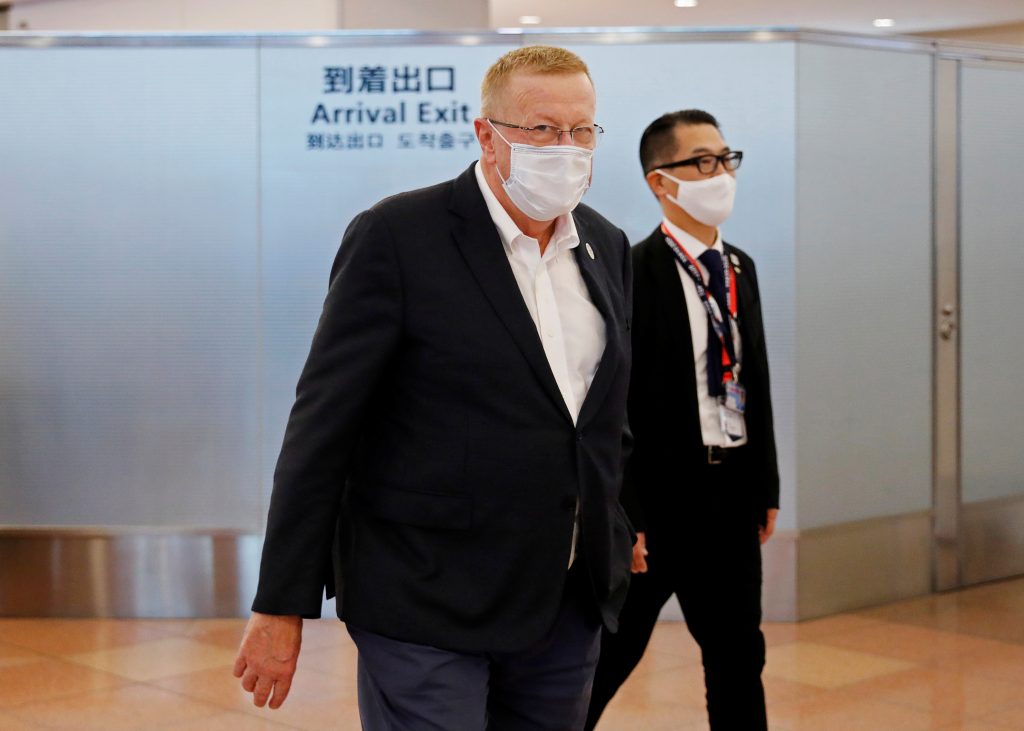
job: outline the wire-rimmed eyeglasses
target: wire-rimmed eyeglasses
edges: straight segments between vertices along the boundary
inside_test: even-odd
[[[531,144],[540,145],[558,144],[563,134],[568,134],[572,142],[579,147],[594,148],[605,131],[601,126],[596,124],[577,127],[570,129],[561,129],[555,126],[542,124],[530,127],[503,122],[493,119],[486,119],[493,124],[509,128],[518,129],[526,133],[527,138]]]

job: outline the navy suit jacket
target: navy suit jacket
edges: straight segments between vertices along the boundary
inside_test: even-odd
[[[276,472],[254,611],[318,617],[324,586],[337,589],[339,617],[355,626],[396,639],[461,651],[516,651],[540,639],[555,620],[566,578],[577,498],[581,507],[580,549],[604,624],[614,630],[628,583],[633,533],[618,501],[628,436],[625,416],[630,367],[631,259],[625,234],[582,204],[572,213],[582,243],[573,252],[591,297],[606,322],[607,345],[575,426],[562,398],[471,167],[453,181],[387,198],[356,217],[348,227],[332,270],[329,291],[297,390]]]

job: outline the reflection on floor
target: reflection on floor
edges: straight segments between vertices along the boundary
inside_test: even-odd
[[[184,730],[360,729],[356,711],[353,646],[338,621],[307,622],[297,678],[288,702],[278,711],[254,709],[230,672],[243,620],[161,621],[50,620],[0,619],[0,730],[9,731],[48,729],[164,729]],[[769,624],[764,628],[769,647],[765,677],[771,726],[776,731],[887,731],[939,729],[982,731],[1024,730],[1024,578],[798,624]],[[641,666],[612,703],[600,728],[604,731],[705,730],[701,668],[697,649],[682,623],[662,623]]]

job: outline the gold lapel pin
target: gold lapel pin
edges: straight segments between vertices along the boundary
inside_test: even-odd
[[[589,256],[592,260],[596,259],[594,251],[589,242],[585,243],[585,248]]]
[[[731,261],[736,272],[740,273],[741,269],[740,268],[740,261],[739,257],[735,254],[730,254],[729,257]]]

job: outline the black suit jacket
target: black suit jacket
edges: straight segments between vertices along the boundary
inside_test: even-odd
[[[582,533],[579,545],[605,625],[614,628],[628,582],[633,534],[618,501],[625,454],[625,413],[630,364],[629,318],[631,294],[630,247],[623,233],[585,205],[573,212],[581,243],[573,252],[591,297],[606,321],[607,347],[574,427],[471,167],[453,181],[387,198],[355,218],[343,237],[321,318],[297,390],[276,472],[254,611],[318,617],[332,558],[340,617],[360,628],[402,640],[462,651],[515,651],[541,638],[555,620],[566,576],[577,498],[581,506]]]
[[[632,250],[634,276],[633,363],[629,400],[629,420],[635,441],[628,467],[628,486],[622,499],[637,530],[644,530],[651,523],[677,527],[681,510],[692,509],[708,486],[687,483],[688,461],[706,459],[699,419],[692,338],[686,300],[673,254],[659,228]],[[739,456],[747,491],[736,497],[737,510],[753,510],[761,517],[766,509],[778,507],[779,484],[770,393],[768,364],[757,279],[753,261],[742,250],[725,243],[726,254],[736,254],[740,263],[736,277],[742,356],[740,380],[747,390],[746,422],[748,441]]]

